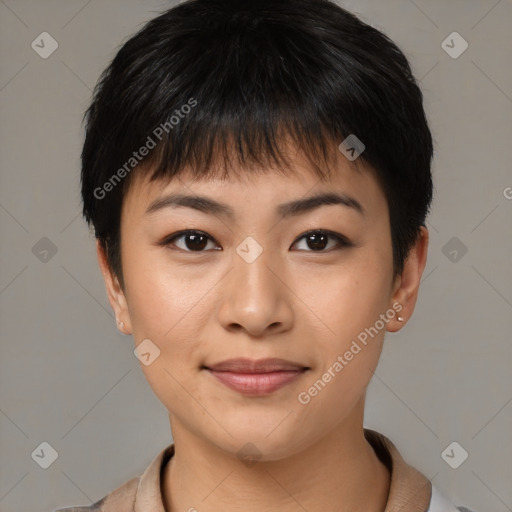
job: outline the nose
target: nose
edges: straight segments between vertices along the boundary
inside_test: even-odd
[[[232,332],[245,331],[252,337],[263,337],[285,331],[291,328],[294,319],[293,302],[293,293],[287,284],[285,272],[279,262],[269,260],[264,250],[254,261],[246,260],[237,253],[234,256],[231,270],[222,281],[221,303],[217,311],[219,321],[225,329]]]

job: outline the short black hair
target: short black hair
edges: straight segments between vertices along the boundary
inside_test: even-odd
[[[432,198],[431,162],[433,155],[432,137],[423,107],[423,96],[405,55],[386,35],[330,0],[188,0],[157,15],[123,45],[98,80],[91,103],[84,116],[86,130],[81,169],[83,214],[106,252],[110,267],[124,287],[120,248],[120,217],[123,198],[134,173],[151,172],[151,180],[176,177],[186,167],[198,177],[219,174],[212,163],[223,162],[230,172],[244,172],[273,163],[289,171],[282,141],[291,140],[308,158],[319,177],[323,177],[340,142],[353,134],[366,146],[359,158],[374,170],[386,196],[390,216],[394,273],[399,274],[428,214]]]

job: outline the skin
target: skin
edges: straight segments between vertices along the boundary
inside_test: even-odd
[[[176,451],[163,476],[162,492],[166,511],[290,511],[384,512],[391,476],[363,436],[363,415],[366,389],[379,360],[385,333],[398,331],[412,315],[427,254],[428,230],[423,228],[400,276],[393,277],[392,245],[386,198],[372,170],[359,165],[360,171],[340,154],[335,173],[323,182],[314,175],[300,152],[293,160],[294,175],[282,175],[269,168],[240,178],[193,180],[188,172],[171,181],[152,183],[136,174],[123,203],[121,219],[121,250],[125,290],[111,272],[99,243],[96,249],[111,305],[126,334],[133,334],[136,346],[148,337],[161,351],[150,366],[140,365],[154,393],[167,408]],[[248,397],[226,387],[200,367],[237,357],[260,358],[277,357],[301,363],[311,369],[289,384],[266,397]],[[298,401],[298,393],[308,390],[351,345],[352,341],[398,301],[403,322],[394,317],[306,406]],[[348,206],[328,205],[279,221],[274,212],[278,204],[332,190],[355,197],[366,211],[364,216]],[[234,211],[234,219],[219,217],[186,207],[169,207],[145,215],[146,208],[155,200],[173,192],[206,196],[229,205]],[[311,229],[329,230],[346,237],[354,246],[340,246],[333,237],[320,252],[303,235]],[[186,235],[165,246],[158,243],[183,228],[202,231],[210,237],[200,253]],[[253,237],[264,250],[254,262],[248,264],[235,250],[247,236]],[[236,453],[249,442],[256,446],[261,456],[254,465],[245,464]]]

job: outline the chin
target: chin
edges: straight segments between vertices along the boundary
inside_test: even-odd
[[[296,454],[310,445],[314,444],[314,440],[307,441],[303,436],[298,433],[294,435],[289,428],[281,431],[281,427],[270,429],[259,429],[256,420],[252,427],[245,429],[241,429],[239,425],[236,430],[227,430],[233,434],[232,437],[227,434],[221,439],[211,439],[209,440],[221,450],[243,461],[249,461],[248,466],[251,461],[268,462],[283,460]],[[278,421],[275,425],[279,425]]]

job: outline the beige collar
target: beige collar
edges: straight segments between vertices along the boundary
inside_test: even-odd
[[[431,498],[432,488],[431,482],[421,473],[405,462],[392,442],[385,436],[375,431],[368,429],[364,429],[364,433],[367,440],[372,446],[380,460],[387,466],[391,474],[391,481],[387,504],[384,512],[425,512],[428,510]]]

